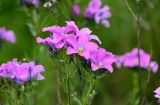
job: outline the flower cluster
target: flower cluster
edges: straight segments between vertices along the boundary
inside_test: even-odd
[[[75,23],[72,21],[66,23],[68,24],[64,27],[57,26],[53,26],[45,28],[42,29],[43,32],[48,32],[52,33],[50,36],[44,39],[38,37],[37,40],[38,43],[43,43],[50,47],[54,49],[60,49],[65,48],[67,49],[66,53],[68,54],[66,55],[71,55],[76,54],[82,57],[91,63],[92,70],[95,71],[102,68],[109,70],[111,72],[113,71],[112,64],[113,63],[115,62],[115,58],[114,57],[110,52],[106,52],[106,50],[102,48],[98,48],[100,47],[94,42],[92,42],[93,39],[97,41],[101,44],[101,42],[97,36],[91,34],[91,30],[90,30],[87,28],[83,28],[79,30]]]
[[[153,95],[156,97],[154,98],[157,98],[160,103],[160,87],[159,87],[153,92],[157,94]]]
[[[4,28],[0,28],[0,40],[4,40],[10,42],[11,43],[15,43],[16,40],[15,35],[13,31],[9,31]]]
[[[110,25],[109,21],[107,20],[106,19],[110,17],[111,17],[110,8],[107,6],[105,6],[101,8],[102,3],[101,0],[90,0],[90,2],[88,6],[85,11],[85,17],[90,19],[94,19],[96,23],[96,24],[100,24],[100,23],[104,25],[105,27],[109,27]]]
[[[41,65],[35,65],[35,63],[34,62],[24,63],[18,63],[16,59],[13,59],[13,60],[3,64],[0,67],[0,78],[6,78],[12,80],[18,84],[22,84],[27,82],[28,81],[32,79],[43,80],[44,78],[40,73],[44,71],[44,67]]]
[[[31,4],[35,6],[36,7],[38,7],[39,3],[39,0],[20,0],[21,3],[25,5],[30,5]]]
[[[117,67],[121,67],[122,66],[131,68],[136,67],[140,65],[140,67],[146,69],[148,68],[152,70],[153,73],[154,71],[154,73],[158,71],[158,65],[155,61],[151,61],[151,57],[148,53],[144,52],[141,48],[138,55],[138,48],[134,48],[132,51],[125,54],[121,56],[118,56],[119,61],[118,59],[117,63],[116,61]],[[140,60],[139,58],[140,56]]]

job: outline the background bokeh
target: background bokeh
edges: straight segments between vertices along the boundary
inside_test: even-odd
[[[32,95],[29,96],[28,101],[29,101],[28,105],[57,105],[56,87],[57,83],[56,78],[55,66],[54,65],[49,57],[47,49],[43,46],[36,44],[36,36],[45,36],[45,34],[41,33],[41,28],[46,26],[57,25],[65,25],[65,21],[70,20],[70,16],[71,0],[61,0],[55,5],[59,8],[54,11],[50,11],[46,9],[42,6],[45,0],[40,0],[41,2],[38,9],[33,8],[35,7],[28,7],[21,5],[18,0],[0,0],[0,27],[5,27],[10,30],[14,31],[16,35],[16,43],[12,44],[5,42],[0,50],[0,62],[1,64],[10,60],[17,57],[20,62],[25,60],[29,61],[34,60],[39,64],[43,64],[45,68],[45,72],[43,73],[46,79],[40,82],[35,88]],[[135,20],[122,0],[102,0],[103,4],[110,6],[112,16],[109,20],[111,24],[111,28],[106,28],[100,25],[96,25],[93,21],[86,21],[83,16],[83,10],[87,7],[89,0],[77,0],[82,10],[81,15],[75,19],[74,19],[80,28],[85,27],[89,27],[94,34],[98,35],[102,42],[101,46],[112,52],[115,54],[119,55],[129,51],[137,46],[136,33],[136,24]],[[132,101],[132,97],[133,89],[135,83],[134,79],[138,78],[135,74],[137,70],[127,69],[115,69],[112,74],[107,74],[106,77],[99,79],[96,85],[96,89],[98,92],[94,99],[93,105],[128,105],[129,101]],[[160,63],[160,0],[141,0],[141,13],[143,17],[141,28],[141,48],[147,52],[152,54],[152,59]],[[159,86],[160,86],[160,71],[155,74],[151,74],[151,81],[148,88],[148,105],[156,105],[157,100],[154,99],[154,95],[153,90]],[[143,91],[145,88],[145,84],[147,77],[147,71],[142,69],[142,77]],[[129,3],[136,14],[136,5],[135,0],[128,0]]]

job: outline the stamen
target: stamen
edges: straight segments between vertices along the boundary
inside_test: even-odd
[[[84,52],[84,47],[82,46],[81,45],[78,49],[78,53],[80,54]]]
[[[101,68],[102,66],[103,68],[103,62],[99,61],[97,66]]]

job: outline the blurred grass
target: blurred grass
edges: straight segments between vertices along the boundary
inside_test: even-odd
[[[27,57],[27,59],[32,60],[36,60],[38,57],[38,63],[44,65],[46,70],[44,73],[46,80],[40,82],[36,88],[35,86],[35,91],[33,95],[29,97],[30,103],[29,105],[33,104],[34,105],[56,105],[57,101],[56,90],[56,83],[55,70],[54,65],[50,59],[46,48],[36,44],[35,39],[26,24],[30,19],[23,10],[24,6],[21,6],[18,1],[14,0],[0,0],[0,27],[4,27],[15,32],[17,41],[16,44],[4,43],[3,47],[0,51],[0,63],[6,62],[14,58],[18,58],[20,61]],[[112,13],[112,17],[108,20],[112,23],[110,28],[106,28],[100,25],[96,25],[92,22],[86,24],[86,27],[89,27],[93,33],[99,36],[103,44],[101,46],[114,53],[119,55],[129,51],[137,45],[136,36],[136,26],[135,21],[133,17],[122,0],[102,0],[104,5],[109,5]],[[131,97],[131,93],[133,88],[133,77],[134,71],[130,69],[120,70],[115,69],[114,73],[109,75],[97,81],[97,89],[98,93],[94,99],[93,105],[127,105]],[[151,1],[151,3],[148,2],[151,0],[141,0],[142,3],[141,8],[143,16],[143,22],[141,32],[141,48],[142,48],[149,53],[152,51],[154,61],[160,62],[160,28],[160,1],[158,0]],[[38,13],[41,14],[38,21],[40,24],[35,31],[39,32],[43,26],[60,25],[65,25],[65,21],[69,19],[69,11],[68,7],[71,7],[69,0],[61,0],[58,4],[60,12],[51,13],[44,9],[41,4],[39,10],[38,8]],[[156,74],[152,74],[151,84],[149,87],[149,102],[151,102],[151,105],[156,105],[156,101],[153,96],[153,91],[156,87],[160,86],[160,76],[159,72]],[[80,6],[82,7],[83,11],[88,4],[89,0],[80,0]],[[135,13],[136,13],[136,9],[135,0],[128,0],[128,1]],[[83,13],[77,20],[78,25],[82,28]],[[144,85],[147,76],[147,71],[142,71],[143,75],[142,80]],[[58,20],[56,19],[56,15],[59,15]],[[42,33],[38,33],[38,35],[42,35]],[[43,19],[45,22],[43,23]]]

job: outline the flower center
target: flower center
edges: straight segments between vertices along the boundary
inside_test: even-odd
[[[80,54],[84,52],[84,47],[82,46],[81,45],[78,49],[78,54]]]
[[[101,68],[102,66],[103,68],[103,63],[100,61],[99,61],[97,66]]]

